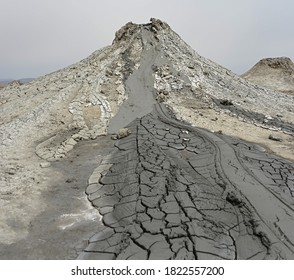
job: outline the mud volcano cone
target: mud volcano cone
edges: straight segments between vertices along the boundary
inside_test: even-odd
[[[10,85],[1,90],[0,98],[1,104],[1,208],[0,221],[4,229],[1,233],[0,248],[2,258],[122,259],[294,259],[294,166],[293,162],[294,102],[290,95],[258,87],[219,65],[199,55],[176,34],[167,23],[152,18],[148,24],[128,23],[117,31],[111,45],[99,50],[80,62],[22,85]]]
[[[280,92],[289,94],[294,95],[294,65],[291,59],[286,57],[280,57],[276,58],[266,58],[261,60],[249,70],[241,76],[251,82],[266,88]]]

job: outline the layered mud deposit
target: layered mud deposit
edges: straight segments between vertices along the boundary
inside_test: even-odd
[[[27,255],[31,258],[126,259],[294,259],[294,180],[293,147],[294,99],[289,95],[260,88],[197,54],[165,23],[155,19],[146,24],[128,23],[117,32],[112,45],[96,52],[81,62],[21,86],[8,86],[1,91],[1,131],[2,135],[1,204],[0,224],[2,228],[0,249],[9,259]],[[26,254],[37,235],[41,235],[33,246],[35,252]],[[246,128],[250,135],[243,134],[234,128]],[[48,219],[49,212],[52,216],[48,226],[41,219]],[[59,237],[62,241],[57,248],[49,243],[55,244]],[[46,227],[50,228],[50,237],[46,235]],[[266,148],[252,142],[265,143]],[[275,151],[277,155],[272,154],[269,148]],[[49,253],[43,248],[52,248]],[[278,155],[285,155],[289,160]]]

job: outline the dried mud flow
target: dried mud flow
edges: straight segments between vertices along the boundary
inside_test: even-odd
[[[129,127],[133,134],[115,143],[117,150],[110,156],[105,157],[90,178],[86,193],[93,206],[97,208],[102,217],[104,228],[101,232],[97,232],[89,241],[89,245],[79,258],[84,259],[258,259],[293,258],[294,247],[293,230],[293,200],[294,190],[292,181],[294,174],[293,163],[260,151],[259,147],[254,145],[203,130],[190,127],[171,118],[163,105],[157,105],[153,112],[133,121]]]
[[[290,96],[261,89],[193,52],[167,24],[152,18],[151,23],[140,25],[129,23],[117,32],[113,45],[77,65],[51,75],[20,89],[6,88],[3,94],[3,135],[9,134],[4,140],[3,163],[12,166],[4,175],[6,184],[0,193],[4,211],[0,217],[0,224],[5,230],[0,235],[6,242],[0,242],[1,258],[59,258],[80,259],[143,260],[189,259],[195,260],[218,259],[232,260],[243,259],[294,259],[294,216],[293,109],[294,99]],[[39,107],[23,118],[10,114],[9,108],[19,100],[12,94],[16,92],[25,99],[24,94],[32,95]],[[233,126],[251,131],[250,142],[239,138]],[[75,82],[65,80],[71,71],[76,71],[83,67],[85,72],[71,75]],[[21,215],[19,209],[30,214],[22,218],[23,228],[15,225]],[[27,192],[21,192],[17,182],[28,182]],[[45,98],[39,90],[43,85],[52,96]],[[56,91],[54,86],[61,88],[60,80],[69,84],[62,89]],[[47,122],[46,112],[50,112],[51,124]],[[18,158],[14,152],[15,145],[19,145]],[[7,213],[11,213],[10,223],[6,222]],[[92,70],[93,65],[102,68],[96,72]],[[22,109],[27,112],[29,107],[26,103]],[[28,212],[33,207],[38,215]],[[217,117],[226,119],[222,124]],[[265,148],[260,143],[270,144]],[[20,140],[26,136],[26,143]]]

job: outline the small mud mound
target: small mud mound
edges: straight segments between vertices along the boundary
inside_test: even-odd
[[[256,84],[273,90],[278,91],[289,94],[294,95],[294,64],[290,58],[284,57],[280,57],[278,58],[266,58],[261,60],[254,66],[248,71],[242,75],[242,77]]]

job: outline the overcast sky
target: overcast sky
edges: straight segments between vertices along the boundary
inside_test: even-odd
[[[167,22],[188,44],[200,54],[240,74],[246,71],[262,58],[269,57],[287,56],[294,60],[294,0],[288,0],[151,0],[145,1],[133,0],[0,0],[0,78],[14,78],[37,77],[57,70],[79,61],[89,55],[94,51],[111,43],[117,30],[130,20],[136,23],[148,23],[151,16]]]

